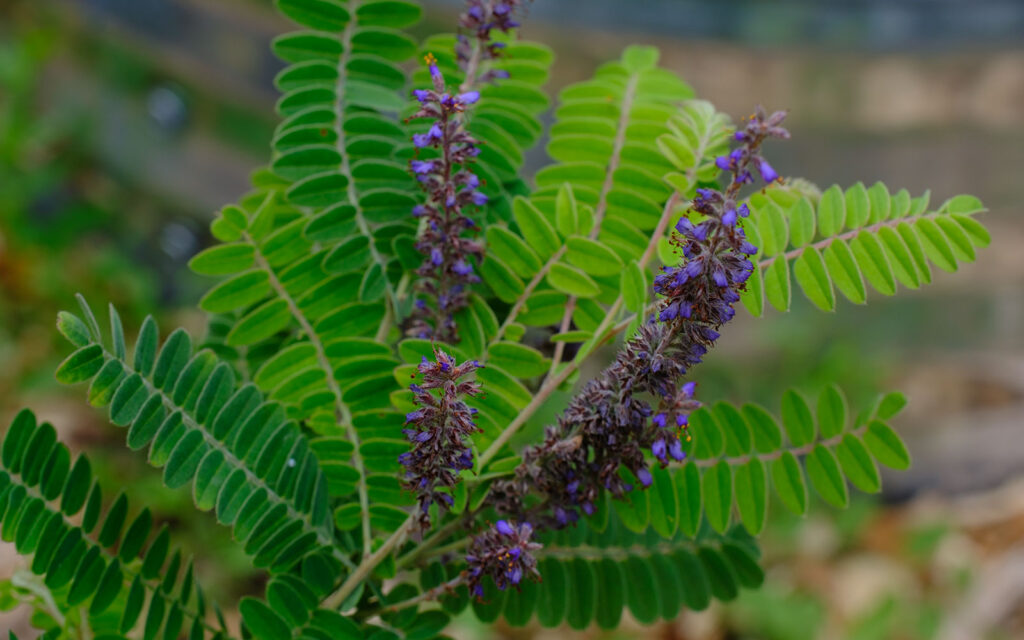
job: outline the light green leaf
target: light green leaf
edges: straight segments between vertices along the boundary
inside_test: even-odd
[[[805,245],[812,241],[815,235],[815,217],[813,208],[810,202],[805,198],[801,198],[790,211],[789,223],[791,240],[793,247],[800,247]]]
[[[276,0],[277,7],[284,14],[299,24],[321,31],[340,31],[344,29],[350,18],[349,12],[342,3],[335,0]]]
[[[507,303],[514,303],[525,290],[525,284],[513,271],[510,267],[494,255],[489,255],[483,261],[480,266],[481,277],[499,299]]]
[[[806,513],[808,500],[807,489],[800,465],[795,456],[790,451],[784,451],[781,456],[771,463],[771,472],[773,484],[784,506],[792,512],[801,516]]]
[[[732,491],[732,469],[725,460],[721,460],[715,465],[705,471],[702,481],[704,506],[709,523],[716,532],[723,533],[727,530],[731,515]]]
[[[945,235],[937,224],[929,218],[921,218],[916,221],[913,227],[919,236],[924,250],[930,260],[938,267],[948,272],[955,272],[958,267],[954,253]]]
[[[229,243],[211,247],[194,256],[189,262],[189,267],[196,273],[203,275],[225,275],[237,273],[252,267],[254,259],[254,248],[248,243]]]
[[[850,244],[852,252],[865,277],[874,288],[884,295],[893,295],[895,291],[895,279],[890,265],[887,256],[877,238],[874,234],[862,232],[853,239]]]
[[[690,461],[674,473],[674,482],[679,503],[679,510],[680,519],[679,528],[687,537],[694,537],[699,529],[701,519],[702,505],[701,475],[696,464]]]
[[[635,261],[631,261],[622,271],[620,286],[621,293],[626,309],[635,314],[642,313],[646,306],[647,300],[647,285],[645,276],[643,271]]]
[[[516,197],[513,203],[513,214],[520,231],[528,244],[536,250],[541,259],[546,260],[558,250],[561,245],[557,234],[548,219],[531,203],[523,197]]]
[[[582,298],[589,298],[597,295],[600,291],[598,285],[590,277],[580,270],[563,263],[555,263],[551,268],[547,276],[548,283],[555,289],[564,293]]]
[[[845,427],[847,412],[846,400],[838,387],[834,385],[829,385],[822,389],[818,399],[817,410],[818,425],[822,438],[831,438],[842,432]]]
[[[886,226],[879,229],[878,236],[893,269],[893,273],[898,281],[909,288],[918,288],[921,283],[915,263],[910,251],[901,237],[893,228]]]
[[[835,306],[835,299],[831,281],[828,276],[823,259],[817,249],[813,247],[806,247],[795,261],[793,269],[794,277],[807,297],[818,307],[826,311],[832,311]]]
[[[881,481],[877,467],[874,460],[861,440],[854,435],[849,433],[844,435],[843,439],[836,449],[837,456],[843,471],[852,484],[862,491],[869,493],[877,493],[881,487]]]
[[[836,236],[841,232],[846,219],[845,200],[842,192],[837,185],[833,185],[822,194],[818,207],[818,227],[822,236],[826,238]]]
[[[871,213],[869,196],[866,188],[862,182],[859,182],[847,190],[845,196],[846,220],[846,226],[851,229],[856,229],[864,226],[867,222]],[[835,232],[827,235],[834,235],[838,233],[839,227]]]
[[[881,463],[896,470],[905,470],[909,468],[911,463],[910,455],[899,436],[886,424],[878,420],[871,420],[864,435],[864,443],[873,456]]]
[[[758,230],[761,240],[761,247],[764,256],[774,256],[785,251],[788,241],[788,230],[785,217],[779,206],[772,201],[766,199],[763,204],[757,207],[756,216]]]
[[[813,418],[807,403],[801,394],[794,390],[787,390],[783,395],[781,412],[786,433],[791,443],[798,447],[808,444],[815,438],[815,427]]]
[[[888,219],[890,211],[890,197],[888,189],[882,182],[877,182],[868,189],[868,195],[871,206],[870,216],[867,221],[872,224]]]
[[[549,365],[549,361],[537,350],[522,344],[502,341],[493,345],[488,349],[489,361],[495,365],[519,378],[529,378],[545,373]]]
[[[769,303],[779,311],[788,311],[791,303],[791,287],[788,262],[784,257],[776,257],[764,273],[764,284],[765,296]]]
[[[959,224],[975,246],[982,248],[987,247],[991,242],[991,237],[988,231],[983,225],[973,218],[967,215],[957,213],[953,213],[949,217]]]
[[[590,229],[582,230],[579,209],[570,183],[564,183],[559,189],[556,199],[556,222],[559,233],[566,238],[575,234],[584,233],[588,233]]]
[[[846,483],[834,454],[824,446],[818,443],[808,455],[805,461],[808,476],[820,496],[827,502],[837,507],[844,508],[848,506],[849,498]]]
[[[824,261],[828,269],[828,273],[838,289],[851,301],[857,304],[863,304],[866,300],[866,290],[860,270],[849,247],[843,240],[837,238],[825,247],[823,254]]]
[[[618,274],[622,271],[623,264],[620,258],[612,251],[601,243],[582,236],[570,236],[567,240],[567,258],[569,262],[578,267],[588,274],[599,276],[606,276]]]
[[[754,457],[744,464],[735,468],[735,499],[742,523],[752,535],[758,535],[763,529],[767,514],[767,479],[764,465],[759,458]]]

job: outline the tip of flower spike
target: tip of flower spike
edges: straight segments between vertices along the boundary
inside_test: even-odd
[[[424,55],[424,62],[428,65],[436,65],[437,61],[436,57],[431,53],[429,52]]]

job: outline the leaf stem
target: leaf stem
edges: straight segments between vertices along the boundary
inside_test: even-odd
[[[327,386],[335,399],[335,414],[337,423],[345,428],[347,437],[353,445],[352,463],[359,476],[357,488],[360,505],[362,529],[364,538],[364,556],[369,554],[370,531],[368,493],[366,481],[366,468],[360,452],[360,440],[351,418],[351,413],[347,405],[343,400],[343,394],[337,382],[323,343],[311,324],[280,280],[251,237],[245,232],[243,237],[254,247],[257,266],[268,274],[269,281],[273,290],[286,304],[315,351],[318,365],[324,373]],[[351,561],[347,562],[351,569]]]
[[[808,247],[820,250],[824,249],[834,242],[839,240],[846,241],[854,238],[862,232],[875,233],[886,227],[894,227],[904,222],[909,223],[926,218],[933,218],[947,215],[937,211],[921,213],[913,216],[883,220],[871,225],[850,230],[844,233],[823,239],[815,243],[807,245],[761,260],[757,264],[758,268],[766,269],[780,257],[788,261],[798,258]]]
[[[593,225],[588,237],[593,240],[598,237],[605,214],[607,210],[608,196],[614,184],[614,175],[618,168],[621,160],[621,154],[624,147],[630,112],[635,97],[639,76],[635,74],[630,77],[620,107],[620,115],[611,155],[606,166],[605,175],[597,206],[595,207]],[[576,296],[569,296],[559,328],[559,333],[565,333],[569,328],[576,305],[577,300]],[[555,344],[551,367],[547,375],[551,376],[561,361],[566,347],[566,342],[559,342]]]

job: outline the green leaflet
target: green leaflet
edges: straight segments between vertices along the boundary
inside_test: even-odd
[[[771,463],[771,472],[773,484],[782,502],[789,510],[798,515],[806,514],[808,500],[807,489],[800,466],[795,457],[791,452],[786,451],[777,459]]]
[[[720,533],[726,530],[730,522],[732,498],[732,471],[727,461],[721,461],[705,472],[702,482],[705,513],[712,528]]]
[[[547,276],[548,283],[557,290],[569,295],[586,298],[596,296],[600,290],[596,282],[585,273],[580,270],[562,263],[556,263],[551,266]]]
[[[849,499],[846,484],[834,454],[827,448],[819,444],[806,457],[806,470],[811,482],[821,497],[834,506],[845,508],[848,504]]]

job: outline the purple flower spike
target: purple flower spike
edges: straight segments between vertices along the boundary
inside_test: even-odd
[[[480,394],[480,387],[476,382],[463,379],[478,367],[472,362],[458,363],[444,351],[435,350],[433,361],[424,356],[417,370],[423,377],[422,382],[410,385],[418,409],[406,415],[406,422],[413,428],[405,429],[405,435],[412,446],[411,450],[400,455],[398,460],[406,469],[404,487],[416,493],[419,505],[418,516],[418,533],[430,526],[429,511],[432,504],[448,509],[453,503],[451,494],[440,489],[452,489],[459,480],[459,472],[473,467],[473,456],[467,441],[471,434],[480,430],[472,419],[472,411],[461,398]],[[431,391],[439,390],[440,399]]]
[[[683,254],[679,264],[667,265],[654,279],[654,289],[659,299],[647,322],[641,324],[610,366],[584,386],[554,424],[546,429],[543,441],[525,450],[513,478],[494,482],[487,501],[501,514],[519,521],[529,520],[540,526],[562,528],[581,512],[589,513],[605,491],[616,499],[635,489],[618,475],[622,466],[633,470],[639,487],[652,485],[653,477],[645,462],[648,452],[663,465],[685,459],[684,443],[689,416],[702,405],[695,398],[696,382],[683,380],[693,366],[700,363],[719,336],[718,329],[736,315],[734,307],[754,266],[746,257],[757,253],[737,222],[750,212],[739,200],[739,192],[755,169],[763,174],[760,146],[769,137],[785,137],[780,126],[784,113],[768,115],[759,107],[734,138],[741,146],[716,159],[717,166],[733,175],[725,191],[701,187],[688,212],[677,222],[671,243]]]

